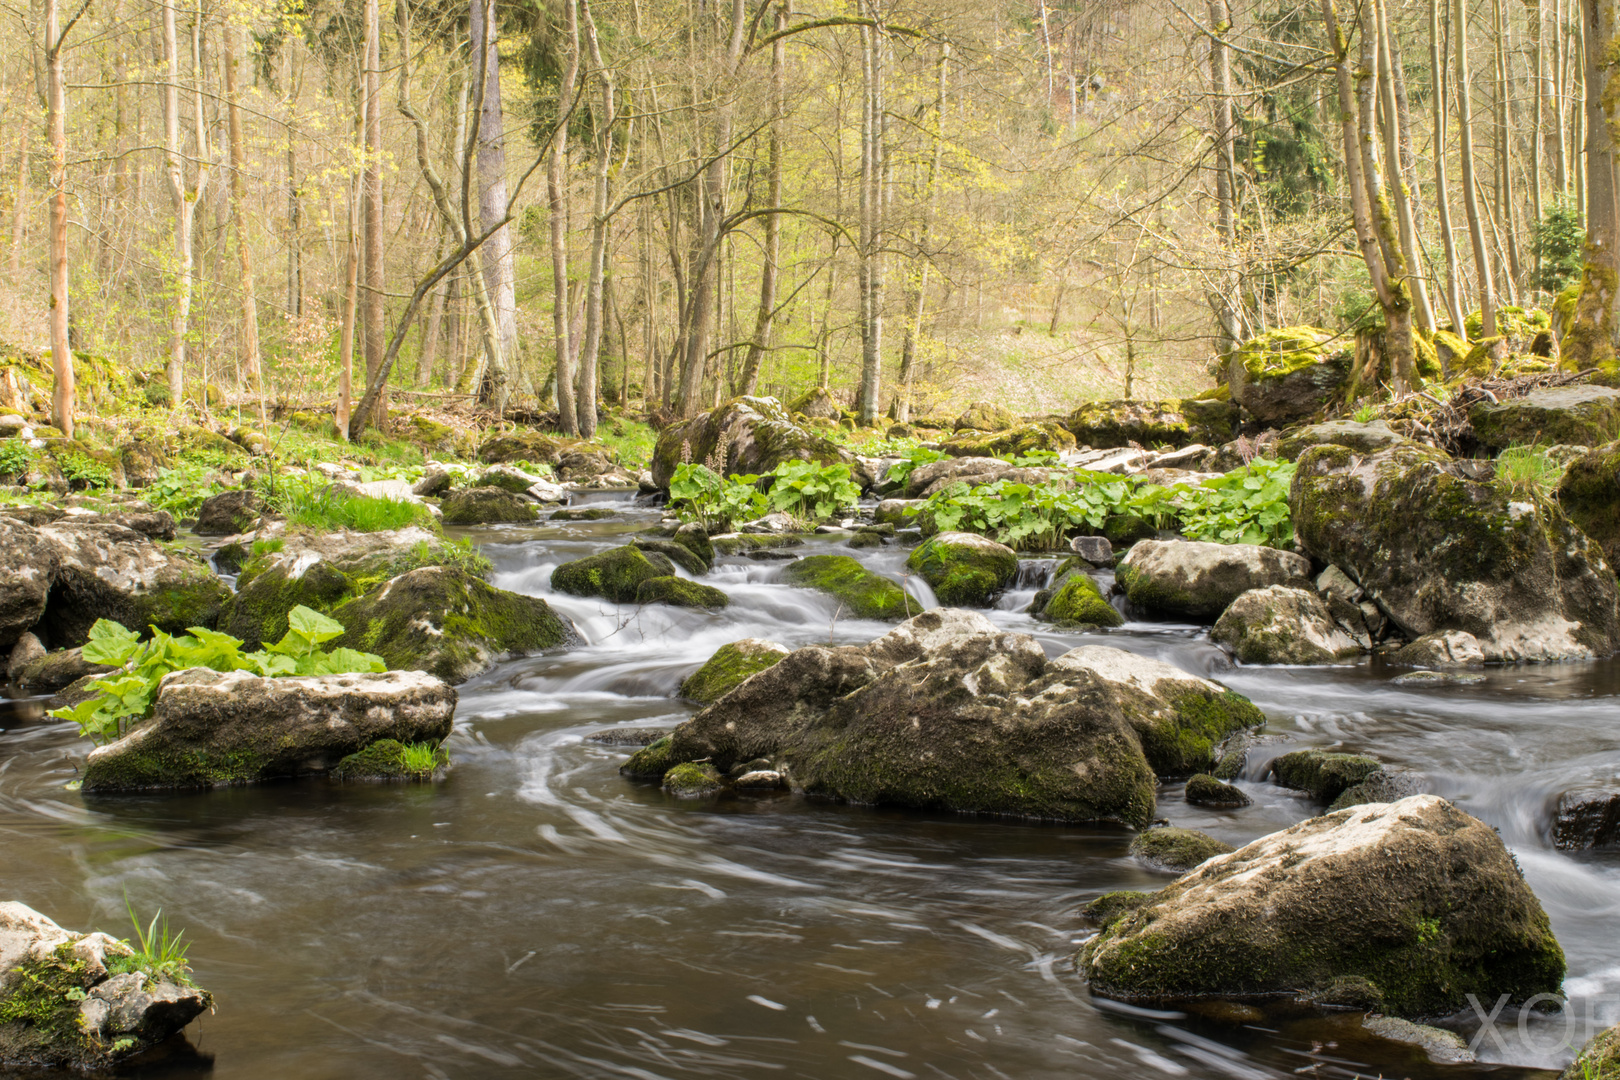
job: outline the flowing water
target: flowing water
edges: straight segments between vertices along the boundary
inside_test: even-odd
[[[1573,783],[1620,776],[1620,663],[1498,668],[1477,685],[1401,689],[1370,661],[1331,668],[1231,668],[1198,627],[1132,621],[1108,634],[1059,634],[1021,614],[1044,572],[1033,563],[989,617],[1038,638],[1052,656],[1087,641],[1125,647],[1222,680],[1258,702],[1289,747],[1342,745],[1424,773],[1428,787],[1499,828],[1540,898],[1569,957],[1569,1010],[1547,1016],[1503,1014],[1479,1042],[1480,1065],[1434,1067],[1417,1051],[1363,1037],[1353,1021],[1309,1012],[1152,1011],[1091,998],[1073,971],[1081,903],[1107,889],[1158,887],[1171,879],[1129,859],[1125,829],[1056,826],[830,804],[784,794],[683,803],[616,773],[628,749],[585,739],[602,728],[675,725],[693,710],[673,695],[679,681],[724,643],[749,635],[794,645],[871,640],[885,625],[839,618],[834,601],[776,583],[782,563],[725,557],[708,579],[733,597],[724,613],[628,608],[550,593],[548,575],[558,563],[608,548],[657,518],[624,502],[617,520],[477,532],[502,587],[543,597],[576,622],[585,644],[562,653],[510,662],[462,687],[448,780],[431,788],[297,783],[199,793],[89,799],[64,790],[88,746],[31,700],[0,703],[0,897],[22,900],[73,928],[130,933],[124,902],[185,928],[197,981],[217,994],[219,1010],[188,1029],[191,1045],[136,1069],[139,1076],[300,1077],[997,1077],[1543,1077],[1600,1025],[1620,1021],[1620,858],[1556,852],[1547,837],[1548,800]],[[1239,844],[1312,815],[1310,803],[1259,780],[1264,763],[1252,756],[1243,785],[1254,806],[1218,813],[1187,805],[1174,785],[1160,791],[1160,816]],[[903,548],[848,552],[901,580]],[[909,580],[920,606],[934,603],[924,583]],[[1480,1027],[1469,1014],[1452,1022],[1467,1037]],[[826,537],[801,550],[848,551]]]

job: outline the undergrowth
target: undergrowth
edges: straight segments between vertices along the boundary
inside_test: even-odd
[[[1551,499],[1566,469],[1549,455],[1546,447],[1539,445],[1515,445],[1502,450],[1496,460],[1496,482],[1510,497],[1533,501],[1545,501]]]

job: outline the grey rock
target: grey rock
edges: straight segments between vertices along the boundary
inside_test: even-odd
[[[1310,588],[1310,560],[1296,554],[1254,545],[1209,543],[1205,542],[1144,540],[1137,542],[1119,563],[1116,576],[1131,603],[1151,613],[1214,622],[1242,593],[1275,585]]]
[[[1248,591],[1236,598],[1215,623],[1210,639],[1231,648],[1240,661],[1251,664],[1308,664],[1329,663],[1359,655],[1365,648],[1339,627],[1327,605],[1314,591],[1278,585]]]
[[[1114,564],[1112,546],[1107,537],[1095,536],[1077,536],[1070,540],[1070,550],[1094,566],[1108,566]]]

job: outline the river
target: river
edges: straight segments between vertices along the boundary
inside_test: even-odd
[[[405,1077],[929,1077],[984,1078],[1543,1077],[1599,1026],[1620,1020],[1620,856],[1556,852],[1547,835],[1548,800],[1578,780],[1620,776],[1620,661],[1492,669],[1477,685],[1400,689],[1372,660],[1326,668],[1232,668],[1198,627],[1136,621],[1097,635],[1057,633],[1023,614],[1041,574],[1035,567],[989,616],[1002,626],[1036,635],[1052,656],[1085,642],[1129,648],[1221,680],[1261,705],[1288,747],[1340,746],[1423,772],[1429,788],[1500,829],[1542,902],[1569,959],[1568,1012],[1518,1021],[1509,1013],[1480,1038],[1481,1065],[1433,1066],[1417,1051],[1362,1036],[1353,1020],[1302,1011],[1142,1010],[1090,997],[1070,958],[1086,932],[1076,908],[1103,890],[1157,887],[1172,879],[1128,858],[1126,829],[1071,827],[812,802],[787,793],[683,803],[616,773],[629,748],[586,740],[606,727],[672,726],[694,710],[673,696],[678,682],[723,643],[751,635],[789,644],[870,641],[887,627],[838,617],[833,600],[776,583],[782,563],[723,557],[707,580],[732,596],[724,613],[628,608],[551,593],[547,580],[556,564],[611,547],[658,516],[617,501],[618,519],[470,532],[496,565],[494,584],[544,598],[576,622],[585,644],[554,655],[512,661],[462,687],[447,780],[435,786],[339,786],[316,781],[197,793],[86,799],[65,789],[88,746],[33,699],[0,702],[0,898],[22,900],[71,928],[130,934],[125,897],[144,918],[159,908],[189,943],[195,977],[219,1003],[188,1030],[191,1047],[138,1067],[134,1076],[364,1080]],[[1255,802],[1239,812],[1190,807],[1173,784],[1160,790],[1159,815],[1238,845],[1312,815],[1311,803],[1258,779],[1263,763],[1253,754],[1242,786]],[[905,549],[849,550],[828,536],[800,550],[846,552],[900,579]],[[1454,1026],[1471,1038],[1479,1024],[1465,1015]],[[920,603],[933,603],[925,584],[908,581]]]

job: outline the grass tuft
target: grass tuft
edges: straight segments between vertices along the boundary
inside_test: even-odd
[[[1499,454],[1496,463],[1496,481],[1510,496],[1535,501],[1544,501],[1552,497],[1566,469],[1550,456],[1545,447],[1538,445],[1509,446]]]

